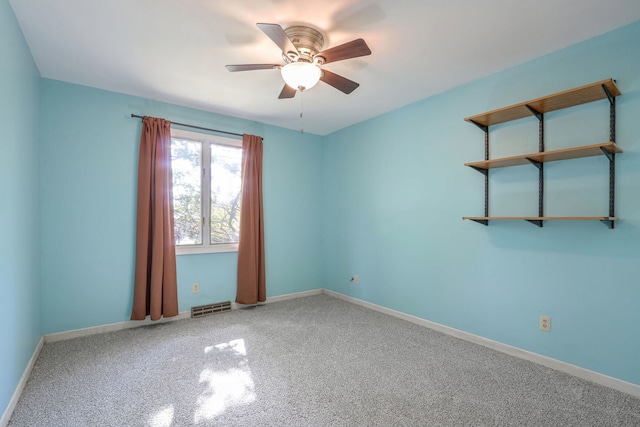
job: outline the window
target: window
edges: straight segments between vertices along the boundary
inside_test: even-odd
[[[174,231],[177,254],[237,251],[240,221],[242,145],[240,140],[180,130],[172,129],[171,151],[172,157],[174,217]]]

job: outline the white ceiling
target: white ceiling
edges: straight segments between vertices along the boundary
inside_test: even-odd
[[[372,50],[372,55],[329,64],[325,68],[360,83],[360,87],[348,96],[321,82],[304,94],[305,132],[324,135],[454,87],[617,28],[640,19],[639,0],[355,0],[54,0],[10,0],[40,73],[44,77],[191,107],[293,129],[300,129],[300,93],[293,99],[277,100],[283,84],[278,70],[269,70],[229,73],[223,65],[250,63],[281,63],[279,48],[255,24],[259,22],[280,24],[284,28],[294,24],[311,24],[325,35],[325,49],[362,37]]]

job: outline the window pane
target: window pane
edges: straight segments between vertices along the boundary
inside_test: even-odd
[[[211,144],[211,233],[210,240],[211,244],[234,243],[239,241],[240,202],[241,184],[241,170],[242,148]]]
[[[192,141],[172,138],[171,150],[172,154],[173,189],[174,217],[174,232],[176,245],[185,245],[202,244],[201,220],[202,216],[201,183],[201,143]]]

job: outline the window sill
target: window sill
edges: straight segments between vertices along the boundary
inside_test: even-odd
[[[231,252],[238,252],[238,243],[232,243],[230,244],[224,244],[205,246],[201,245],[185,246],[176,246],[175,249],[177,256],[183,255],[198,254],[216,253]]]

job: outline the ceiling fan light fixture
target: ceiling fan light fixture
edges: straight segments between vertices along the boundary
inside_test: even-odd
[[[313,63],[303,62],[295,62],[284,65],[281,69],[281,75],[286,84],[292,88],[298,90],[308,90],[317,84],[322,75],[320,67]]]

